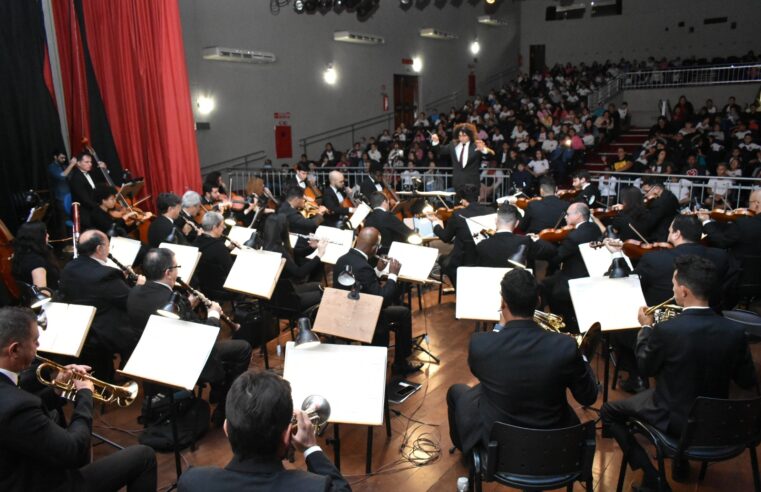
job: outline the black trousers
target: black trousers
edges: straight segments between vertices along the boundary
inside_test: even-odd
[[[150,447],[142,445],[133,445],[98,460],[79,469],[80,477],[87,492],[114,491],[126,486],[129,492],[154,492],[157,488],[157,468],[155,453]]]
[[[450,438],[454,446],[458,449],[462,451],[462,440],[457,427],[456,418],[456,409],[458,400],[471,388],[467,385],[463,384],[456,384],[451,386],[447,392],[446,398],[447,404]]]
[[[389,343],[389,330],[394,331],[395,339],[394,364],[402,364],[411,354],[411,312],[406,306],[388,306],[381,311],[381,316],[372,341],[372,345],[387,347]]]
[[[642,401],[651,399],[651,393],[655,390],[651,389],[642,392],[628,399],[605,403],[601,409],[601,418],[605,427],[615,439],[625,455],[630,465],[633,470],[644,469],[646,483],[656,483],[658,476],[657,471],[651,462],[646,451],[628,430],[625,424],[629,418],[635,418],[646,421],[645,417],[638,412]]]

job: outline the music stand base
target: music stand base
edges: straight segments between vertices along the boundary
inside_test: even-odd
[[[416,336],[411,338],[411,345],[412,351],[416,350],[424,353],[437,364],[440,364],[440,359],[434,355],[427,349],[422,346],[423,341],[427,338],[427,334]],[[429,363],[431,361],[426,361]]]

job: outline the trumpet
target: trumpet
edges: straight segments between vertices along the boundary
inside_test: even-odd
[[[316,435],[321,435],[325,428],[331,412],[330,404],[325,398],[319,395],[311,395],[306,397],[302,404],[301,409],[306,413],[308,418],[314,426]],[[286,452],[286,456],[289,462],[294,463],[295,449],[292,442]],[[298,431],[296,414],[293,414],[291,421],[291,434],[295,436]]]
[[[74,378],[91,381],[94,386],[93,399],[108,404],[114,404],[120,407],[126,407],[132,404],[138,395],[138,383],[134,381],[130,381],[121,386],[107,383],[92,376],[76,374]],[[42,372],[46,369],[51,369],[57,371],[66,371],[65,367],[53,361],[37,355],[36,357],[41,363],[36,370],[36,375],[37,379],[41,384],[61,390],[62,392],[61,396],[69,400],[74,401],[76,394],[76,389],[72,380],[64,381],[58,381],[54,379],[45,379]]]
[[[212,301],[201,292],[198,290],[193,288],[178,277],[176,280],[176,282],[181,288],[194,295],[208,308],[212,306]],[[220,319],[225,322],[236,332],[241,326],[237,323],[236,323],[223,312],[220,315]]]
[[[645,315],[653,316],[655,324],[658,324],[676,317],[682,312],[683,308],[677,304],[673,304],[676,298],[672,297],[655,306],[649,307],[645,310]]]

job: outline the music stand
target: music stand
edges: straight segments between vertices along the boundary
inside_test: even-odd
[[[316,230],[314,234],[315,239],[319,240],[323,239],[329,242],[325,249],[325,253],[321,258],[321,263],[326,264],[335,265],[338,259],[349,251],[354,243],[354,231],[325,226],[319,226]],[[317,254],[317,249],[314,252],[307,256],[307,258],[314,258]]]
[[[202,254],[197,247],[164,242],[159,245],[160,248],[166,248],[172,250],[176,257],[177,262],[180,266],[178,273],[178,276],[190,283],[195,270]]]
[[[126,266],[131,266],[133,265],[141,247],[141,242],[136,240],[117,236],[110,238],[110,255],[112,256],[122,264]],[[110,258],[106,261],[108,265],[114,268],[119,268]]]
[[[363,202],[356,207],[355,212],[351,216],[348,221],[351,228],[355,230],[360,226],[372,210],[368,205]]]
[[[241,250],[236,258],[224,284],[224,289],[249,295],[269,300],[271,298],[286,261],[281,254],[263,250]]]
[[[35,207],[30,210],[28,217],[26,222],[34,222],[42,220],[46,214],[49,207],[49,203],[42,203],[39,207]]]
[[[182,471],[180,451],[178,447],[177,412],[174,397],[174,389],[182,389],[192,391],[210,355],[219,332],[218,327],[162,317],[157,315],[151,315],[141,337],[123,370],[117,372],[133,378],[170,387],[169,395],[176,474],[178,481]],[[170,489],[176,488],[176,482]]]
[[[483,230],[491,229],[492,230],[496,230],[497,213],[473,217],[465,217],[465,220],[476,245],[485,238],[479,233]]]
[[[334,436],[333,440],[335,465],[340,471],[340,446],[339,423],[368,426],[368,436],[366,462],[366,472],[370,472],[372,461],[372,431],[374,426],[381,425],[386,421],[387,434],[391,435],[385,396],[387,357],[388,348],[384,347],[368,346],[323,344],[307,349],[296,349],[293,341],[286,344],[283,378],[290,381],[293,401],[297,407],[308,396],[317,394],[326,398],[331,405],[331,414],[328,421],[334,424]]]
[[[382,307],[384,297],[368,294],[359,294],[359,299],[350,299],[346,290],[327,287],[324,291],[312,331],[370,344],[373,338]]]
[[[46,329],[39,331],[39,342],[38,351],[79,358],[97,309],[93,306],[50,302],[43,307],[47,321]]]
[[[455,317],[459,319],[472,320],[476,322],[476,332],[482,326],[486,326],[488,322],[498,322],[500,318],[501,294],[500,284],[505,274],[514,268],[478,267],[457,267],[457,292]]]
[[[580,252],[590,277],[603,277],[607,272],[611,264],[614,255],[606,247],[594,248],[590,247],[591,242],[579,245]],[[634,269],[630,259],[626,256],[623,256],[631,271]]]
[[[121,184],[122,185],[118,192],[123,196],[132,199],[139,194],[142,189],[144,185],[144,180],[140,179]]]

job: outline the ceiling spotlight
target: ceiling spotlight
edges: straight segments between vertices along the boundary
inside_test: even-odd
[[[405,7],[411,5],[412,1],[413,0],[400,0],[400,6]]]
[[[492,5],[496,3],[496,0],[485,0],[487,5]]]
[[[207,96],[202,95],[197,98],[197,105],[198,113],[202,115],[208,115],[214,110],[215,106],[215,102],[214,98]]]
[[[337,73],[335,69],[331,63],[325,70],[323,74],[323,78],[325,82],[330,85],[334,85],[337,80]]]
[[[480,44],[476,38],[470,45],[470,50],[473,55],[477,55],[480,51],[481,47],[480,48]]]
[[[417,73],[421,72],[423,64],[422,63],[422,58],[418,56],[419,57],[413,57],[412,60],[412,70]]]
[[[304,0],[295,0],[294,3],[294,8],[295,12],[299,13],[303,13],[304,11]]]

